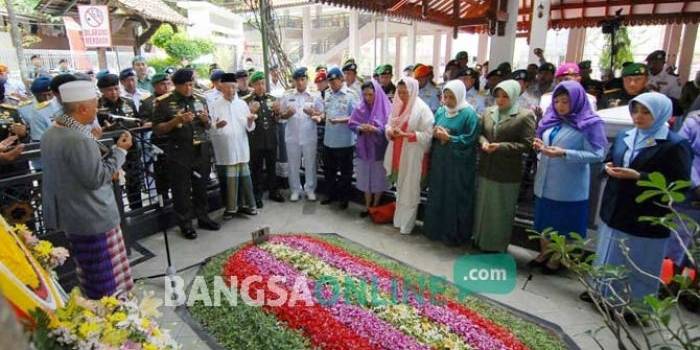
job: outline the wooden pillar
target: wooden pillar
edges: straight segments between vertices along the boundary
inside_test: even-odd
[[[665,26],[665,31],[663,47],[666,52],[667,62],[669,64],[676,64],[678,55],[679,48],[683,26],[675,24]]]
[[[569,31],[566,56],[565,58],[566,62],[579,62],[582,60],[585,41],[586,28],[571,28]]]
[[[698,30],[698,24],[685,24],[682,39],[682,43],[679,56],[678,65],[678,72],[680,80],[684,85],[689,79],[691,74],[690,70],[693,59]]]
[[[414,21],[409,27],[408,31],[407,56],[407,60],[408,60],[407,64],[415,64],[416,58],[416,41],[417,23]]]
[[[454,57],[452,52],[453,42],[454,41],[452,33],[448,33],[446,36],[445,51],[445,61],[447,62],[453,58]]]

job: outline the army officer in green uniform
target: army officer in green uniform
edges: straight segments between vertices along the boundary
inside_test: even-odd
[[[189,239],[197,238],[197,233],[193,227],[191,220],[196,217],[200,228],[208,230],[220,230],[220,225],[208,217],[208,207],[207,184],[211,170],[211,144],[206,132],[210,126],[206,103],[203,97],[194,95],[194,73],[192,69],[183,68],[176,71],[171,77],[176,89],[165,97],[157,101],[154,114],[154,132],[158,135],[167,136],[167,144],[165,148],[165,157],[172,190],[175,210],[182,234]]]

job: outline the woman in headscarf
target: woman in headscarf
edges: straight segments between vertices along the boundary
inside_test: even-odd
[[[357,177],[356,187],[365,193],[365,200],[366,210],[361,213],[361,218],[369,215],[369,208],[378,205],[382,194],[388,187],[386,172],[383,165],[383,158],[388,144],[384,134],[386,125],[391,109],[391,104],[378,81],[373,80],[363,84],[361,88],[362,94],[362,100],[358,107],[354,109],[348,124],[349,128],[358,134],[356,147],[357,157],[357,167],[356,171]]]
[[[522,155],[531,149],[535,128],[535,117],[531,110],[520,107],[517,102],[520,92],[520,84],[514,80],[507,80],[498,84],[493,90],[496,104],[488,108],[481,119],[482,126],[479,143],[482,152],[479,161],[479,173],[475,217],[474,240],[475,246],[483,251],[496,252],[504,252],[510,241],[515,210],[519,192],[523,169]]]
[[[576,81],[564,81],[554,88],[553,102],[546,111],[537,129],[533,147],[538,153],[538,163],[534,186],[535,202],[535,212],[534,229],[541,232],[549,227],[565,237],[574,232],[586,237],[589,205],[590,164],[604,161],[607,142],[603,121],[592,109],[583,87]],[[545,274],[556,273],[560,268],[560,257],[546,254],[548,240],[540,240],[540,254],[530,263],[531,267],[540,266]]]
[[[401,234],[410,234],[414,227],[419,203],[421,186],[427,171],[427,159],[426,154],[430,147],[433,135],[433,125],[434,117],[428,106],[418,96],[419,86],[418,81],[412,78],[404,77],[398,84],[392,108],[391,116],[385,132],[389,141],[384,160],[384,166],[391,182],[395,184],[397,193],[396,206],[393,223],[395,227],[400,229]]]
[[[662,226],[639,220],[642,216],[661,217],[670,214],[668,210],[656,204],[657,198],[637,203],[636,198],[646,190],[636,184],[640,180],[648,180],[651,173],[660,172],[669,183],[681,180],[689,180],[692,155],[688,141],[670,130],[667,123],[672,114],[672,102],[667,96],[654,92],[648,92],[635,97],[629,105],[631,115],[635,128],[620,132],[615,140],[605,165],[605,171],[609,177],[603,195],[600,213],[602,222],[599,228],[595,266],[610,265],[623,266],[628,271],[625,280],[612,283],[600,281],[598,285],[600,291],[605,297],[613,298],[612,303],[620,302],[619,298],[641,301],[644,296],[658,293],[659,281],[653,276],[659,276],[670,231]],[[590,302],[590,296],[585,292],[580,298]]]
[[[439,240],[448,245],[463,245],[471,240],[473,225],[474,195],[476,171],[476,145],[479,135],[479,123],[477,114],[465,99],[466,91],[463,81],[453,80],[446,83],[443,92],[443,106],[437,110],[435,118],[434,137],[431,149],[430,167],[428,177],[428,198],[424,221],[424,234],[430,239]]]

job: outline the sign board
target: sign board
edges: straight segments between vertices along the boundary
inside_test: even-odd
[[[264,242],[268,240],[270,231],[270,227],[266,226],[255,231],[251,232],[252,240],[252,242],[256,245]]]
[[[98,48],[111,47],[111,32],[108,7],[103,5],[82,5],[78,7],[83,39],[86,47],[91,48]]]

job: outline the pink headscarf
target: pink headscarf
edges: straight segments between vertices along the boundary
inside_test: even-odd
[[[396,86],[401,85],[401,82],[405,83],[409,94],[409,102],[404,107],[404,103],[399,97],[397,93],[393,101],[392,112],[391,114],[390,125],[392,129],[401,128],[408,120],[415,105],[415,103],[418,97],[419,89],[419,84],[417,80],[409,77],[403,77]]]

